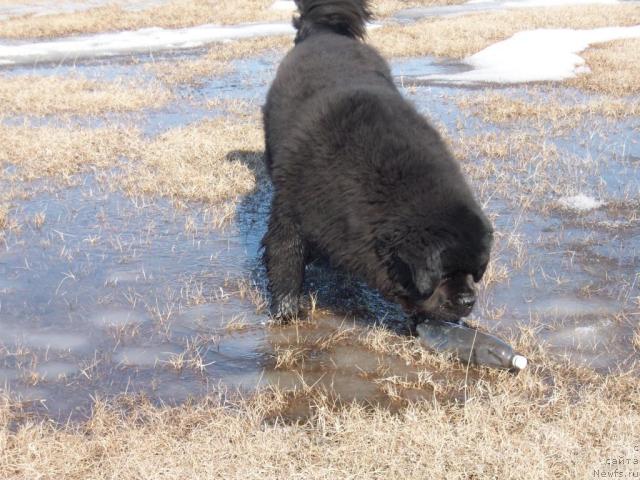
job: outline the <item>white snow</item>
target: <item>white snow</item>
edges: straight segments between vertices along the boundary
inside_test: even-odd
[[[468,71],[446,75],[432,75],[417,77],[424,80],[444,81],[455,83],[475,83],[479,82],[502,83],[518,83],[538,81],[559,81],[573,77],[582,72],[588,71],[583,58],[577,54],[592,44],[627,38],[640,37],[640,25],[631,27],[611,27],[586,30],[558,29],[542,29],[519,32],[508,39],[492,45],[465,59],[464,62],[474,68]]]
[[[290,0],[277,0],[271,5],[270,9],[272,10],[285,11],[289,11],[293,12],[297,10],[297,7],[294,1]]]
[[[138,11],[146,9],[166,3],[167,0],[95,0],[69,1],[57,1],[53,2],[44,0],[19,3],[0,4],[0,20],[7,19],[13,17],[29,15],[42,16],[65,13],[74,13],[108,5],[120,5],[124,10],[131,11]]]
[[[67,38],[52,41],[5,45],[0,45],[0,64],[20,64],[41,61],[54,61],[71,60],[92,57],[98,57],[176,49],[181,49],[198,47],[206,44],[244,38],[288,34],[294,34],[294,28],[288,23],[279,23],[245,24],[230,26],[223,26],[210,24],[178,29],[148,28],[132,31],[125,31]]]
[[[587,211],[601,207],[604,203],[600,201],[581,193],[575,196],[563,197],[558,200],[558,203],[565,208],[572,210],[581,211]]]

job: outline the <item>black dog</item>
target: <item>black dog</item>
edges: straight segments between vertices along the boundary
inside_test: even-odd
[[[293,21],[297,31],[295,46],[283,60],[268,95],[264,111],[266,163],[275,189],[268,231],[262,240],[274,315],[282,320],[297,315],[305,267],[311,251],[323,253],[334,265],[359,276],[391,300],[399,302],[412,317],[458,320],[470,312],[475,300],[474,282],[480,281],[489,260],[493,231],[441,137],[396,89],[388,65],[376,50],[362,42],[366,23],[371,17],[366,0],[297,0],[300,16]]]

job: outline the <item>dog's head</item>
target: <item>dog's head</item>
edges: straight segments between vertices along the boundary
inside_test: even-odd
[[[493,231],[487,219],[478,208],[462,207],[455,208],[451,215],[446,215],[415,223],[407,228],[396,230],[399,234],[391,242],[387,242],[384,257],[390,288],[387,292],[390,297],[402,305],[407,313],[427,316],[428,318],[455,321],[470,314],[476,299],[475,283],[479,282],[483,276],[489,261],[493,235]]]

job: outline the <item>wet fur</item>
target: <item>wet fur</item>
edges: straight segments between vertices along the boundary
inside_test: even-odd
[[[395,86],[388,65],[376,50],[361,41],[369,15],[366,1],[360,0],[303,0],[298,3],[302,15],[294,22],[298,30],[296,45],[282,61],[263,110],[266,146],[266,163],[274,188],[269,228],[262,240],[274,315],[284,318],[296,316],[305,267],[313,252],[321,252],[335,266],[357,275],[392,300],[401,303],[408,312],[426,312],[447,318],[452,299],[468,293],[468,278],[479,281],[490,257],[492,229],[473,196],[459,168],[437,131],[403,98]],[[454,315],[469,313],[461,309]]]

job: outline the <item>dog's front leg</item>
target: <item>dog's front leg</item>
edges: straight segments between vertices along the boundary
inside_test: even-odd
[[[285,322],[298,315],[301,290],[304,274],[305,245],[299,228],[287,215],[283,214],[282,209],[274,198],[268,229],[262,241],[264,249],[264,255],[271,297],[271,314],[281,322]]]

